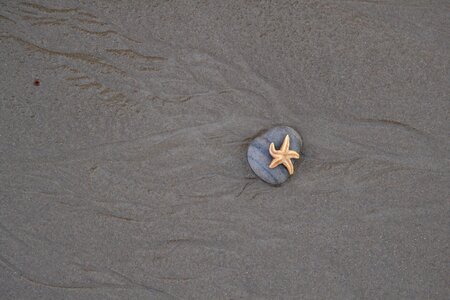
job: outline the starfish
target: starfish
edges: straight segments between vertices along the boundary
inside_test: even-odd
[[[269,168],[273,169],[274,168],[281,164],[285,166],[291,176],[294,172],[294,167],[291,159],[300,159],[300,154],[293,150],[289,150],[290,144],[290,138],[287,134],[279,150],[276,150],[274,143],[271,143],[269,149],[270,154],[273,158],[272,162],[270,163]]]

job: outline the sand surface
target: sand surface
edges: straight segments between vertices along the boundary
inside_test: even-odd
[[[445,0],[321,1],[150,1],[0,0],[0,299],[396,299],[449,299],[450,257],[450,2]],[[304,159],[296,175],[276,189],[255,178],[246,161],[247,144],[259,133],[281,123],[298,129],[304,140]]]

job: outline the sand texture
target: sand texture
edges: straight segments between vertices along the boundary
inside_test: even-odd
[[[450,299],[450,2],[446,0],[200,1],[0,0],[0,299],[95,299]],[[303,139],[303,159],[294,177],[280,187],[273,187],[256,178],[247,162],[247,145],[261,133],[279,124],[294,127]]]

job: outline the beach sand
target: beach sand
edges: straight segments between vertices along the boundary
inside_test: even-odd
[[[403,0],[367,1],[77,1],[0,1],[0,265],[0,299],[444,299],[449,299],[450,207],[450,1]],[[254,137],[278,124],[294,127],[303,137],[303,160],[294,175],[282,187],[273,187],[256,178],[247,163],[247,146]]]

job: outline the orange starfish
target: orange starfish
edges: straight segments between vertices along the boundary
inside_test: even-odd
[[[291,159],[300,159],[300,154],[293,150],[289,150],[290,144],[290,138],[287,134],[279,150],[276,150],[274,143],[270,143],[269,151],[273,159],[269,166],[272,169],[276,167],[281,164],[285,166],[291,176],[294,172],[294,167]]]

